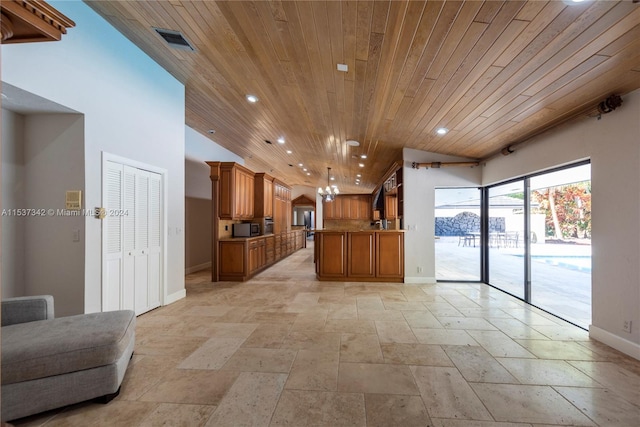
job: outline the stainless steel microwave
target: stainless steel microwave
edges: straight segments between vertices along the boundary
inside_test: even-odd
[[[247,237],[256,236],[260,235],[260,225],[256,223],[241,223],[237,224],[233,224],[233,237]]]

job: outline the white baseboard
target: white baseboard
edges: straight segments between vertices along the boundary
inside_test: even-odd
[[[210,261],[209,262],[201,264],[186,268],[185,271],[185,275],[189,274],[206,269],[211,268],[212,264]]]
[[[632,342],[598,327],[590,325],[589,330],[589,335],[590,337],[607,345],[640,361],[640,345],[636,343]]]
[[[182,289],[182,290],[166,296],[164,303],[164,305],[168,305],[186,297],[186,289]]]
[[[407,284],[433,284],[437,283],[436,278],[434,277],[406,277],[405,275],[404,279],[404,283]]]

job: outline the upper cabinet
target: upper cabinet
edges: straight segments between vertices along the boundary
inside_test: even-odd
[[[273,206],[274,213],[273,217],[274,225],[274,234],[290,231],[291,227],[291,199],[292,195],[291,188],[282,182],[275,179],[273,187],[274,191]]]
[[[403,172],[401,168],[399,168],[383,183],[384,205],[384,210],[383,214],[385,219],[390,220],[394,220],[403,216],[403,199],[404,195],[403,178]]]
[[[357,195],[338,195],[332,202],[323,202],[323,218],[326,220],[335,220],[339,219],[350,220],[371,220],[372,214],[372,206],[371,195],[365,194],[361,194]]]
[[[398,199],[396,194],[392,194],[394,195],[389,195],[385,196],[385,219],[389,220],[393,220],[397,219],[398,215]]]
[[[233,162],[207,162],[211,167],[211,179],[219,179],[219,218],[224,219],[239,220],[252,219],[254,216],[254,188],[255,184],[254,173],[243,166]]]
[[[274,177],[271,176],[265,173],[255,173],[255,194],[254,217],[259,218],[267,217],[268,218],[274,216]]]

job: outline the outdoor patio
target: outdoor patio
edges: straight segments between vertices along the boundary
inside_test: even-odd
[[[581,327],[588,329],[591,322],[591,245],[546,243],[531,245],[532,261],[532,300],[533,304]],[[480,249],[477,243],[476,247],[460,244],[457,236],[437,238],[435,243],[436,261],[436,279],[456,281],[463,280],[477,281],[480,277]],[[520,244],[518,248],[510,247],[490,248],[489,258],[490,268],[490,284],[502,289],[518,297],[523,297],[524,248]]]

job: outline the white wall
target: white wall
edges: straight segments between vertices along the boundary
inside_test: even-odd
[[[24,200],[24,149],[24,116],[2,109],[2,209],[7,210],[25,207]],[[24,228],[25,218],[3,214],[2,219],[2,297],[7,298],[25,295],[24,274]]]
[[[170,301],[184,295],[184,166],[185,152],[184,103],[184,86],[176,80],[81,1],[50,1],[51,5],[76,22],[76,27],[70,29],[60,42],[2,45],[2,78],[5,82],[79,112],[85,115],[84,177],[85,181],[85,207],[93,208],[101,205],[101,157],[103,151],[168,170],[168,199],[167,280],[165,284]],[[101,221],[88,216],[85,220],[85,312],[101,311]]]
[[[211,200],[211,191],[210,168],[205,162],[212,161],[235,162],[244,165],[244,159],[221,146],[216,143],[211,139],[205,136],[188,126],[185,126],[185,195],[188,197],[207,199]]]
[[[443,155],[405,148],[403,154],[404,217],[405,241],[405,283],[435,283],[435,219],[434,212],[436,187],[467,187],[480,186],[482,167],[445,167],[437,169],[415,169],[411,167],[412,162],[424,163],[429,162],[445,162],[468,161],[467,159]],[[418,272],[419,267],[422,271]]]
[[[317,192],[317,188],[308,186],[307,186],[296,185],[292,186],[292,200],[297,198],[303,195],[307,196],[309,199],[314,200],[316,197]]]
[[[495,182],[587,158],[591,158],[592,190],[592,324],[590,330],[591,336],[640,359],[640,89],[623,97],[623,105],[612,113],[603,115],[601,119],[587,118],[572,122],[534,138],[525,145],[517,147],[513,154],[488,161],[483,171],[483,184],[487,185]],[[633,320],[632,334],[624,332],[622,328],[624,320]]]

